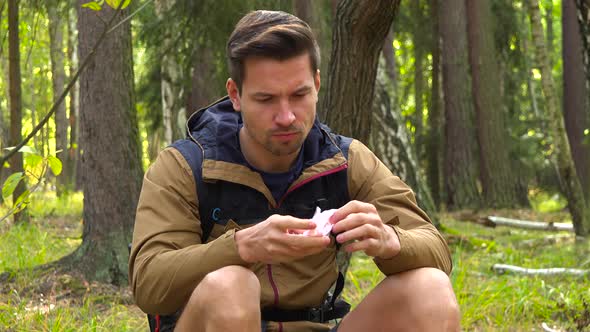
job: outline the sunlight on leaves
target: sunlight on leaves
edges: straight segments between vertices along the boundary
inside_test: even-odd
[[[37,150],[33,147],[25,145],[26,146],[22,146],[19,150],[19,152],[34,154],[38,154]],[[16,147],[12,146],[14,147],[8,147],[4,149],[10,151],[11,151]]]
[[[96,11],[100,11],[102,8],[101,4],[105,2],[103,1],[98,2],[94,1],[89,2],[84,4],[82,4],[82,7],[91,9],[92,10]]]
[[[2,188],[2,196],[6,198],[7,197],[8,197],[12,194],[23,177],[23,173],[21,172],[17,172],[10,175],[5,182]]]
[[[121,0],[106,0],[106,3],[111,7],[114,9],[120,8],[119,7]],[[131,0],[124,0],[123,4],[122,4],[120,9],[124,9],[130,4]]]
[[[49,167],[50,167],[55,176],[58,176],[62,171],[62,162],[56,157],[52,156],[48,156],[47,160],[48,160]]]

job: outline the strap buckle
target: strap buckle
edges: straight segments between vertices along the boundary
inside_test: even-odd
[[[313,322],[321,323],[325,322],[324,317],[325,319],[325,312],[323,307],[319,307],[315,308],[312,308],[308,310],[308,319],[306,320]]]

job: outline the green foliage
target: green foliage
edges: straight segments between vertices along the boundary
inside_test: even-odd
[[[569,276],[547,277],[532,277],[513,275],[497,275],[489,269],[496,262],[539,268],[550,267],[590,268],[590,249],[587,244],[575,244],[572,234],[560,234],[559,242],[547,245],[545,238],[551,233],[503,228],[490,229],[471,223],[457,221],[443,214],[442,223],[446,226],[444,232],[453,254],[454,269],[451,278],[462,312],[462,328],[467,331],[522,331],[539,330],[543,321],[562,330],[585,330],[584,319],[590,315],[586,303],[590,303],[590,281],[586,278]],[[69,197],[57,199],[53,193],[38,192],[30,205],[33,223],[9,227],[0,225],[0,272],[19,270],[11,282],[0,284],[0,326],[11,326],[23,331],[142,331],[148,329],[145,315],[133,305],[128,289],[120,289],[98,284],[90,284],[69,274],[53,276],[50,283],[46,276],[31,268],[57,259],[73,251],[81,241],[82,226],[79,220],[82,208],[82,196],[79,192]],[[355,306],[384,278],[370,257],[360,254],[354,254],[352,260],[343,297]]]
[[[123,4],[121,4],[121,0],[106,0],[107,5],[114,9],[125,9],[131,2],[131,0],[124,0]],[[82,7],[87,8],[88,8],[95,11],[100,11],[102,8],[103,3],[104,5],[105,0],[100,0],[102,1],[91,1],[87,3],[82,4]]]
[[[57,197],[55,191],[39,191],[32,194],[31,202],[29,206],[29,212],[33,218],[41,219],[45,218],[62,217],[71,217],[80,218],[83,211],[83,194],[80,192],[75,192]]]
[[[24,175],[22,172],[17,172],[10,175],[5,182],[2,188],[2,195],[5,199],[11,196],[18,184],[23,179]]]
[[[40,187],[45,180],[48,166],[56,176],[60,174],[62,169],[62,163],[57,157],[53,156],[44,157],[40,155],[34,147],[28,146],[24,146],[18,150],[24,154],[24,172],[17,172],[9,176],[2,187],[2,195],[5,201],[11,196],[20,182],[28,179],[36,181],[29,189],[27,189],[13,201],[12,208],[8,210],[1,220],[5,219],[11,215],[20,211],[26,207],[30,202],[30,195]],[[5,150],[12,150],[12,147]]]
[[[144,314],[136,307],[131,305],[131,298],[128,289],[118,289],[97,284],[90,284],[74,276],[46,274],[47,271],[32,270],[34,267],[56,260],[72,252],[81,242],[82,225],[79,220],[82,210],[82,194],[78,193],[57,198],[53,192],[37,192],[30,207],[33,222],[12,226],[0,225],[0,273],[10,272],[12,281],[0,283],[0,329],[7,327],[19,331],[147,331],[147,321]]]
[[[563,211],[567,206],[567,201],[561,194],[557,193],[551,193],[543,191],[535,190],[529,196],[532,208],[537,211],[544,213]]]
[[[446,217],[441,221],[446,226],[444,230],[452,251],[454,267],[451,278],[462,312],[462,328],[466,331],[522,331],[541,330],[541,325],[544,321],[550,326],[558,326],[560,330],[575,331],[586,331],[590,326],[590,312],[587,305],[590,301],[590,280],[586,277],[567,276],[537,277],[513,275],[498,275],[491,270],[491,266],[496,263],[502,263],[534,268],[563,267],[590,269],[589,250],[588,244],[575,245],[573,234],[561,234],[563,241],[548,246],[545,239],[550,233],[502,228],[490,229],[473,223],[461,222]],[[371,259],[363,255],[354,255],[348,275],[343,297],[355,306],[383,278]]]

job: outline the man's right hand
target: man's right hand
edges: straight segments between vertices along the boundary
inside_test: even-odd
[[[330,243],[329,236],[316,235],[306,236],[300,235],[303,231],[313,229],[317,226],[310,220],[296,218],[291,216],[273,215],[265,220],[251,227],[239,231],[235,233],[235,239],[239,254],[246,262],[253,263],[257,262],[268,263],[286,262],[318,253],[325,249]]]

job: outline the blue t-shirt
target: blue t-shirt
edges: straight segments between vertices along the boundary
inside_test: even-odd
[[[302,147],[295,162],[289,170],[289,171],[281,173],[270,173],[259,170],[250,165],[252,169],[260,174],[264,182],[271,192],[276,202],[279,202],[289,187],[300,175],[302,171],[303,167],[303,147]]]

